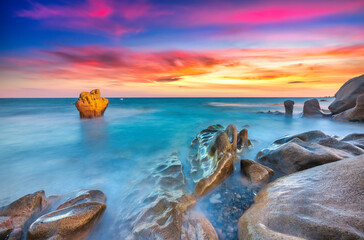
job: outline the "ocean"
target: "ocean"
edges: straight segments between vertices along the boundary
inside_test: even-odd
[[[189,170],[187,158],[191,142],[200,131],[214,124],[228,125],[233,124],[240,130],[247,127],[255,148],[244,154],[244,158],[254,159],[257,153],[281,136],[300,133],[311,130],[320,130],[330,135],[343,136],[352,133],[364,133],[363,124],[334,122],[329,119],[309,119],[300,117],[304,102],[310,98],[123,98],[111,98],[107,109],[103,118],[87,120],[81,120],[74,103],[78,99],[64,98],[62,99],[0,99],[0,206],[25,195],[43,189],[48,194],[61,194],[82,189],[100,189],[108,196],[107,209],[103,218],[89,239],[112,239],[116,219],[123,214],[122,208],[133,204],[133,202],[123,200],[126,194],[134,188],[133,181],[144,178],[150,168],[175,151],[184,165],[186,178]],[[294,116],[290,120],[283,115],[257,114],[258,111],[284,111],[283,102],[288,99],[295,100]],[[206,215],[216,227],[216,223],[208,213],[209,206],[199,206],[202,214]],[[326,108],[333,99],[325,97],[326,101],[320,102],[322,108]],[[241,170],[236,164],[235,175]]]

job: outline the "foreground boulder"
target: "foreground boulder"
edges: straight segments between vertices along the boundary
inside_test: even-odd
[[[285,112],[285,116],[288,117],[292,117],[293,113],[293,109],[295,102],[291,100],[288,100],[284,101]]]
[[[267,148],[260,151],[257,155],[257,159],[262,162],[267,162],[275,166],[274,168],[286,174],[292,173],[316,166],[363,154],[364,154],[364,150],[361,146],[360,141],[363,141],[364,135],[357,134],[355,137],[348,137],[341,139],[341,140],[327,135],[320,131],[310,131],[301,134],[286,136],[277,140]]]
[[[101,218],[106,208],[105,202],[107,197],[100,191],[96,190],[82,191],[74,198],[60,205],[56,210],[42,216],[32,223],[27,233],[27,240],[51,240],[55,239],[59,240],[76,239],[85,239]]]
[[[202,131],[193,141],[191,145],[191,151],[189,156],[189,160],[191,165],[191,175],[193,180],[196,184],[195,189],[195,194],[198,196],[202,196],[214,187],[220,183],[234,171],[233,163],[235,158],[236,151],[233,150],[233,145],[236,138],[231,138],[233,142],[230,142],[228,136],[221,125],[214,125]]]
[[[32,194],[29,194],[17,200],[6,206],[0,208],[0,233],[1,239],[22,239],[23,233],[29,225],[35,218],[48,209],[49,205],[49,201],[46,197],[44,191],[39,191]]]
[[[364,94],[364,75],[362,75],[351,79],[344,84],[338,91],[335,95],[335,99],[334,102],[329,105],[329,109],[333,114],[337,114],[349,109],[355,107],[357,99],[359,95]]]
[[[311,99],[304,102],[302,117],[328,117],[332,115],[328,113],[326,113],[321,109],[319,102],[316,98],[312,99]]]
[[[364,186],[363,182],[364,176],[364,155],[331,163],[313,168],[278,179],[268,185],[255,196],[255,204],[247,210],[239,220],[239,239],[242,240],[254,239],[258,240],[279,239],[283,240],[324,239],[339,240],[360,239],[364,239],[364,196],[363,198]]]
[[[114,225],[117,229],[115,239],[181,239],[185,240],[196,239],[217,239],[216,233],[210,222],[204,217],[197,214],[190,208],[196,204],[196,200],[195,196],[186,192],[186,182],[184,177],[182,164],[176,154],[172,154],[171,156],[165,159],[161,159],[156,167],[150,170],[150,174],[147,178],[135,183],[135,187],[131,193],[126,197],[125,201],[130,201],[136,203],[131,207],[129,206],[122,210],[121,219]],[[150,192],[145,191],[150,188]]]
[[[364,94],[362,94],[357,97],[356,106],[350,109],[344,111],[334,116],[333,117],[334,120],[341,121],[347,121],[364,122]]]
[[[274,174],[273,170],[252,160],[246,159],[242,159],[240,162],[241,169],[241,173],[245,176],[250,180],[252,184],[257,186],[266,184],[272,178]]]
[[[82,92],[79,97],[75,104],[75,105],[78,110],[80,114],[80,118],[94,118],[103,116],[109,102],[108,99],[104,98],[100,96],[100,91],[99,89],[95,89],[90,92]]]

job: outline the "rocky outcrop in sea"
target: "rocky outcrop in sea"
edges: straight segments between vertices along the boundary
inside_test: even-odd
[[[99,89],[95,89],[90,92],[82,92],[79,97],[75,104],[76,107],[79,112],[80,116],[80,118],[94,118],[103,116],[106,109],[108,105],[109,101],[108,99],[101,97],[100,91]]]

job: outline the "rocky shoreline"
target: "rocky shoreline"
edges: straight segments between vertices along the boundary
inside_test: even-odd
[[[260,150],[254,159],[246,159],[246,155],[254,146],[249,138],[247,128],[239,129],[233,124],[225,126],[218,124],[203,129],[191,142],[187,162],[189,171],[184,171],[184,167],[176,152],[160,159],[159,164],[153,167],[144,179],[134,183],[132,191],[127,193],[124,200],[133,203],[132,206],[125,206],[113,225],[113,239],[181,239],[185,240],[204,239],[364,239],[364,227],[364,133],[355,133],[345,136],[331,136],[317,130],[281,137],[265,148]],[[7,205],[0,208],[0,240],[51,240],[86,239],[101,220],[106,208],[106,195],[99,190],[81,190],[75,193],[47,196],[43,190],[25,196]],[[345,121],[364,121],[363,101],[364,91],[364,75],[347,81],[336,95],[336,99],[329,107],[331,113],[321,110],[318,99],[312,99],[305,102],[302,117],[324,117]],[[83,92],[75,104],[82,118],[102,117],[108,105],[108,100],[100,97],[100,91],[96,89],[89,93]],[[286,117],[292,117],[294,102],[287,99],[284,103]],[[193,186],[189,186],[186,182],[191,182]]]

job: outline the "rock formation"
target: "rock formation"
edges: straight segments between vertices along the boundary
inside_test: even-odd
[[[232,143],[233,145],[236,137],[232,137],[232,142],[230,142],[228,136],[221,125],[213,125],[201,132],[193,141],[191,145],[191,152],[189,158],[191,166],[191,176],[196,184],[195,188],[195,192],[198,197],[203,195],[215,186],[220,183],[233,172],[234,168],[233,164],[235,156],[235,151],[233,150]],[[226,130],[237,128],[231,126]]]
[[[335,99],[333,103],[330,104],[329,109],[333,114],[337,114],[349,109],[355,107],[357,100],[358,96],[362,94],[364,94],[364,75],[362,75],[351,79],[344,84],[338,91],[335,95]]]
[[[267,162],[274,164],[274,168],[286,174],[288,174],[323,164],[362,154],[364,154],[364,148],[361,147],[360,142],[364,140],[364,135],[348,136],[342,139],[341,140],[327,135],[320,131],[311,131],[291,136],[286,136],[277,140],[267,148],[260,151],[257,155],[257,159],[262,162]]]
[[[241,169],[241,173],[245,176],[250,180],[252,184],[257,186],[265,184],[272,178],[274,174],[273,170],[252,160],[246,159],[242,159],[240,163]]]
[[[252,144],[248,137],[248,130],[246,129],[242,129],[239,133],[237,139],[237,148],[240,150],[247,150],[250,146],[251,148]]]
[[[236,151],[237,147],[237,129],[235,125],[231,124],[226,127],[225,131],[228,137],[230,142],[231,142],[232,150],[235,151]]]
[[[326,113],[321,109],[319,102],[316,98],[312,99],[311,99],[304,102],[303,112],[302,117],[328,117],[332,115],[328,113]]]
[[[42,213],[48,209],[49,205],[49,200],[45,196],[44,191],[39,191],[32,194],[29,194],[17,200],[6,206],[0,208],[0,239],[19,240],[23,237],[23,233],[32,221]]]
[[[78,110],[80,114],[80,118],[94,118],[103,116],[104,113],[107,107],[109,102],[108,99],[104,98],[100,96],[100,91],[99,89],[95,89],[90,92],[82,92],[79,97],[75,104],[75,105]]]
[[[182,164],[176,154],[172,154],[169,158],[161,159],[160,164],[152,169],[148,177],[135,185],[135,189],[128,195],[126,201],[129,200],[136,204],[131,208],[130,206],[122,210],[122,218],[116,223],[116,227],[119,229],[118,234],[115,238],[120,239],[181,239],[185,240],[196,239],[208,239],[217,240],[217,236],[215,231],[210,222],[204,217],[196,214],[190,208],[196,204],[196,199],[194,195],[186,193],[186,186]],[[152,192],[146,193],[145,188],[150,188]]]
[[[362,94],[357,97],[357,98],[355,107],[352,108],[344,111],[338,114],[333,116],[334,121],[335,120],[342,121],[353,121],[364,122],[364,94]]]
[[[55,239],[59,240],[76,239],[85,239],[101,218],[106,208],[105,202],[107,197],[99,190],[86,190],[78,193],[76,197],[60,205],[56,210],[42,216],[35,221],[29,228],[27,235],[27,240],[51,240]]]
[[[255,196],[255,204],[248,209],[239,220],[239,240],[245,240],[277,239],[286,240],[323,239],[339,240],[360,239],[364,239],[364,200],[363,193],[364,187],[363,183],[364,175],[364,155],[359,156],[316,167],[280,178],[269,184]]]
[[[295,102],[291,100],[287,100],[285,101],[284,102],[285,112],[285,116],[288,117],[292,117],[294,104]]]

